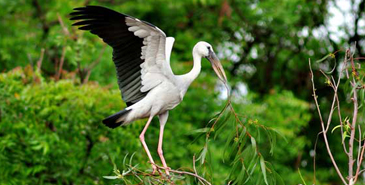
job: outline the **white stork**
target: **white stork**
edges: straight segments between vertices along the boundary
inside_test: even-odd
[[[85,7],[75,8],[71,14],[71,20],[79,20],[72,26],[80,26],[79,30],[88,30],[93,34],[98,35],[106,43],[113,48],[113,60],[116,67],[119,87],[123,99],[127,105],[125,109],[104,119],[102,123],[111,128],[115,128],[121,125],[126,125],[138,119],[149,118],[139,137],[152,165],[154,174],[157,168],[145,142],[144,136],[154,116],[158,116],[160,123],[160,131],[157,151],[167,175],[169,175],[169,169],[165,161],[162,148],[164,127],[168,118],[168,112],[177,106],[182,100],[189,86],[199,74],[201,70],[201,58],[206,58],[210,61],[215,72],[222,81],[226,84],[226,76],[219,60],[216,56],[211,45],[202,41],[198,42],[194,47],[192,52],[194,63],[192,70],[188,73],[183,75],[175,75],[171,69],[170,64],[170,56],[174,41],[174,37],[166,37],[165,33],[157,27],[149,23],[127,15],[99,6],[87,6]]]

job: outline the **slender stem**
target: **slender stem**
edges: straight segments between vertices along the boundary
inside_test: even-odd
[[[353,177],[353,167],[354,163],[353,154],[354,145],[353,147],[355,136],[356,128],[356,124],[358,113],[358,108],[357,93],[356,86],[355,73],[353,72],[353,75],[351,84],[354,90],[352,99],[354,107],[353,114],[353,116],[351,128],[351,133],[349,143],[349,179],[352,179]],[[351,55],[351,61],[353,65],[353,59]],[[353,66],[353,70],[354,70],[354,64]]]
[[[66,47],[63,47],[62,52],[62,53],[59,65],[58,71],[56,75],[56,80],[59,80],[60,79],[63,68],[63,66],[65,58],[66,51]]]
[[[341,111],[339,98],[338,97],[338,88],[340,84],[340,82],[342,75],[346,69],[347,63],[347,51],[346,51],[344,59],[344,64],[340,72],[336,83],[332,75],[331,79],[332,77],[332,83],[335,85],[332,85],[334,92],[337,104],[338,116],[339,116],[341,132],[341,137],[342,141],[344,141],[344,137],[343,133],[344,133],[343,127],[344,125],[342,121]],[[347,150],[345,142],[342,142],[342,145],[343,149],[347,156],[349,156],[349,152]]]
[[[334,96],[333,98],[331,107],[330,112],[328,117],[326,129],[325,128],[326,134],[328,130],[332,120],[332,116],[335,109],[336,98],[337,94],[337,88],[335,88],[335,86],[331,83],[330,86],[334,88],[335,94],[334,92]],[[319,71],[326,77],[329,82],[331,82],[331,80],[322,70]]]
[[[343,183],[347,185],[347,183],[343,176],[342,175],[333,156],[330,148],[329,145],[327,138],[327,133],[324,124],[321,112],[319,106],[316,93],[315,91],[316,91],[314,83],[314,77],[313,72],[311,66],[311,62],[309,58],[309,65],[311,76],[312,87],[313,95],[315,103],[319,116],[321,124],[323,135],[323,136],[325,143],[327,151],[338,175],[342,181]]]
[[[354,179],[354,182],[356,182],[358,177],[359,176],[361,172],[360,173],[361,162],[362,164],[365,148],[365,141],[363,145],[364,146],[362,146],[360,158],[358,163],[357,168]],[[360,151],[360,148],[359,149]]]
[[[342,121],[342,119],[340,105],[339,99],[337,94],[336,93],[336,98],[337,104],[338,114],[341,126],[341,137],[342,141],[344,141],[343,131],[343,127],[344,125]],[[348,154],[349,156],[349,151],[348,153],[345,142],[343,142],[342,143],[343,149],[347,156]]]
[[[362,136],[361,129],[360,125],[356,125],[358,126],[359,139],[358,140],[358,150],[357,155],[358,153],[357,158],[357,166],[359,166],[361,149],[362,139],[361,140]]]
[[[355,89],[354,91],[353,99],[354,103],[354,110],[352,123],[351,128],[351,133],[349,143],[349,179],[352,179],[353,175],[353,166],[354,162],[353,155],[353,146],[355,135],[356,127],[356,123],[358,111],[357,108],[358,108],[357,97],[357,93]]]
[[[41,50],[41,54],[39,60],[37,62],[37,69],[40,73],[41,72],[41,68],[44,55],[45,50],[43,47]]]
[[[198,175],[198,173],[197,172],[195,162],[196,164],[195,156],[194,154],[193,159],[193,167],[195,175],[199,176]],[[198,177],[199,182],[204,185],[204,182],[200,179]]]
[[[195,177],[200,181],[204,182],[204,184],[212,185],[211,183],[202,177],[194,173],[185,171],[182,171],[170,169],[169,168],[170,172],[178,174],[182,174],[189,175]],[[155,166],[159,169],[164,169],[166,168],[156,165]]]

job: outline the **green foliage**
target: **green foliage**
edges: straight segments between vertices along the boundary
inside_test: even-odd
[[[92,83],[81,85],[70,79],[47,82],[39,73],[33,71],[29,66],[24,69],[18,68],[7,73],[3,73],[0,78],[2,93],[1,98],[7,100],[0,104],[1,116],[1,138],[2,144],[0,159],[2,165],[0,169],[4,182],[13,183],[62,183],[79,182],[102,183],[107,182],[100,176],[110,174],[111,166],[110,161],[114,160],[117,166],[121,164],[123,156],[130,152],[142,150],[137,137],[142,125],[136,123],[124,128],[112,130],[105,128],[100,122],[105,116],[122,108],[115,103],[121,100],[118,90],[109,90]],[[202,171],[211,178],[212,182],[235,182],[235,184],[254,182],[258,180],[268,184],[282,184],[274,166],[266,162],[261,152],[267,153],[275,148],[277,132],[271,129],[260,126],[256,121],[244,118],[246,121],[239,131],[241,134],[235,137],[234,121],[227,117],[223,123],[229,123],[225,126],[218,124],[213,133],[215,140],[210,142],[209,148],[203,149],[203,159],[199,159],[203,165],[198,167],[198,171]],[[191,156],[203,146],[200,139],[196,144],[189,144],[190,135],[183,135],[192,131],[192,127],[182,128],[189,125],[189,119],[205,119],[198,114],[187,117],[172,114],[170,121],[177,125],[167,124],[180,129],[180,135],[172,135],[174,129],[166,128],[165,145],[166,157],[172,167],[184,165],[191,168]],[[141,152],[133,158],[144,168],[149,168],[148,163],[140,163],[141,159],[147,159]],[[266,139],[261,138],[260,131],[270,138],[270,147],[266,149]],[[221,173],[207,172],[207,165],[211,169],[221,168]],[[292,97],[293,106],[301,105],[300,101]],[[151,127],[151,132],[157,136],[158,126]],[[259,106],[254,104],[247,104],[238,108]],[[177,111],[188,108],[184,103]],[[158,139],[152,140],[152,146],[156,145]],[[177,142],[168,142],[173,138],[177,138]],[[270,103],[273,99],[269,98],[266,102]],[[205,121],[196,121],[203,125]],[[223,160],[223,163],[212,162]],[[188,150],[183,146],[188,144]],[[235,155],[237,151],[241,155]],[[201,127],[195,125],[196,129]],[[234,132],[223,132],[223,130]],[[186,96],[190,99],[194,97]],[[305,106],[301,109],[306,110]],[[150,138],[151,134],[146,137]]]
[[[1,184],[51,184],[68,183],[85,184],[103,183],[102,175],[110,173],[110,157],[114,158],[125,155],[129,149],[135,151],[139,148],[135,126],[116,130],[108,130],[99,121],[111,113],[121,109],[115,102],[121,102],[118,90],[109,90],[92,83],[80,86],[71,80],[67,80],[44,82],[36,82],[32,79],[41,77],[35,73],[29,67],[24,70],[18,68],[0,76],[1,101],[0,106],[1,115],[0,119],[0,136],[1,140],[0,157]],[[136,142],[124,142],[134,140]],[[141,159],[139,155],[135,158]]]
[[[336,52],[352,43],[359,43],[354,48],[359,56],[364,56],[363,41],[360,21],[353,21],[360,29],[343,32],[344,37],[334,39],[326,24],[331,16],[330,8],[337,0],[319,1],[285,0],[246,1],[232,0],[190,0],[180,1],[158,0],[88,0],[82,1],[50,0],[0,0],[0,36],[0,184],[90,184],[123,183],[119,180],[108,180],[101,177],[113,174],[112,160],[123,171],[123,158],[128,153],[136,152],[134,160],[141,170],[147,171],[150,167],[137,138],[145,120],[112,131],[106,128],[99,122],[105,117],[123,108],[116,83],[115,71],[111,58],[112,50],[94,35],[76,30],[68,19],[73,8],[88,4],[105,6],[150,22],[162,29],[169,36],[174,36],[176,40],[171,58],[172,69],[177,75],[191,70],[192,62],[191,50],[196,42],[203,40],[210,42],[223,62],[233,93],[233,106],[244,126],[239,128],[239,137],[235,137],[237,123],[233,115],[225,114],[214,128],[208,141],[204,136],[210,128],[208,123],[224,105],[219,87],[208,62],[203,61],[201,75],[191,86],[182,103],[171,112],[165,133],[164,152],[168,165],[175,169],[180,168],[191,169],[193,155],[202,156],[197,163],[198,172],[215,184],[246,182],[246,184],[274,184],[275,178],[280,185],[278,174],[282,175],[285,184],[298,184],[304,180],[308,183],[313,181],[312,153],[319,129],[318,118],[313,110],[307,61],[309,57],[320,62],[314,65],[317,87],[321,108],[326,110],[330,105],[328,79],[319,76],[318,67],[328,72],[335,66],[341,65],[342,54]],[[338,183],[334,170],[327,167],[332,164],[320,141],[317,150],[316,176],[319,184]],[[154,158],[158,158],[155,152],[159,127],[155,119],[146,136]],[[339,94],[340,101],[344,102],[341,110],[346,113],[352,110],[348,103],[351,89],[342,88]],[[340,169],[347,169],[347,157],[339,154],[336,158]],[[357,9],[355,1],[351,1],[355,15],[361,20],[364,11],[360,3]],[[231,163],[243,156],[236,155],[241,149],[245,159],[243,163]],[[330,136],[330,142],[341,143],[341,138]],[[340,121],[335,115],[332,126],[331,131]],[[333,152],[342,151],[342,146],[333,145]],[[359,104],[364,102],[365,93],[361,90]],[[364,76],[364,70],[362,65],[358,76]],[[249,91],[247,95],[240,90],[242,86]],[[89,84],[85,79],[90,71]],[[41,60],[40,70],[35,68]],[[364,115],[364,110],[360,109],[359,115]],[[244,127],[252,137],[243,132]],[[188,179],[191,184],[198,182]]]
[[[275,167],[277,167],[279,174],[285,174],[286,183],[291,184],[300,182],[299,176],[296,172],[295,168],[298,168],[300,164],[296,164],[294,167],[286,165],[297,161],[297,157],[302,155],[302,153],[310,141],[305,136],[301,134],[302,129],[306,126],[311,117],[309,110],[309,104],[304,101],[298,99],[289,91],[277,92],[273,91],[272,94],[267,96],[262,103],[245,106],[242,112],[243,112],[256,118],[259,123],[271,128],[280,133],[279,137],[273,139],[275,140],[268,140],[276,144],[275,148],[269,151],[272,156],[267,159],[272,162]],[[266,143],[266,148],[270,146],[267,142],[267,138],[265,137],[260,138],[261,142]]]

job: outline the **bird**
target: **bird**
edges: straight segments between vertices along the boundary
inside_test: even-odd
[[[192,51],[193,59],[193,67],[187,74],[179,75],[175,75],[172,70],[170,64],[170,57],[175,39],[172,37],[167,37],[165,33],[156,26],[150,23],[125,14],[120,13],[105,7],[104,6],[87,6],[74,8],[70,16],[70,20],[75,22],[71,26],[77,26],[79,30],[89,31],[93,34],[98,36],[107,44],[113,48],[112,59],[115,65],[118,84],[123,100],[126,104],[126,108],[106,118],[101,122],[110,128],[114,128],[127,125],[136,120],[144,119],[148,119],[139,137],[140,140],[152,166],[153,174],[159,170],[156,165],[145,141],[145,134],[153,118],[158,115],[160,126],[160,130],[157,151],[166,174],[170,175],[170,169],[167,165],[162,150],[164,128],[167,122],[170,110],[174,109],[183,99],[186,92],[190,85],[198,76],[201,71],[201,64],[202,58],[206,58],[211,64],[213,69],[221,81],[227,83],[227,78],[221,63],[210,44],[201,40],[194,46]]]

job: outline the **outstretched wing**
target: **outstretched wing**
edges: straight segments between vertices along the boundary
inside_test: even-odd
[[[149,90],[160,84],[163,80],[169,80],[174,81],[174,77],[169,62],[170,53],[172,48],[173,38],[167,38],[164,32],[155,26],[149,23],[127,15],[122,14],[106,8],[98,6],[85,6],[87,7],[75,8],[71,15],[71,20],[79,20],[79,22],[73,24],[73,26],[80,26],[79,30],[88,30],[92,33],[98,35],[106,43],[113,48],[113,60],[116,66],[119,88],[121,91],[123,100],[130,106],[145,97]]]

